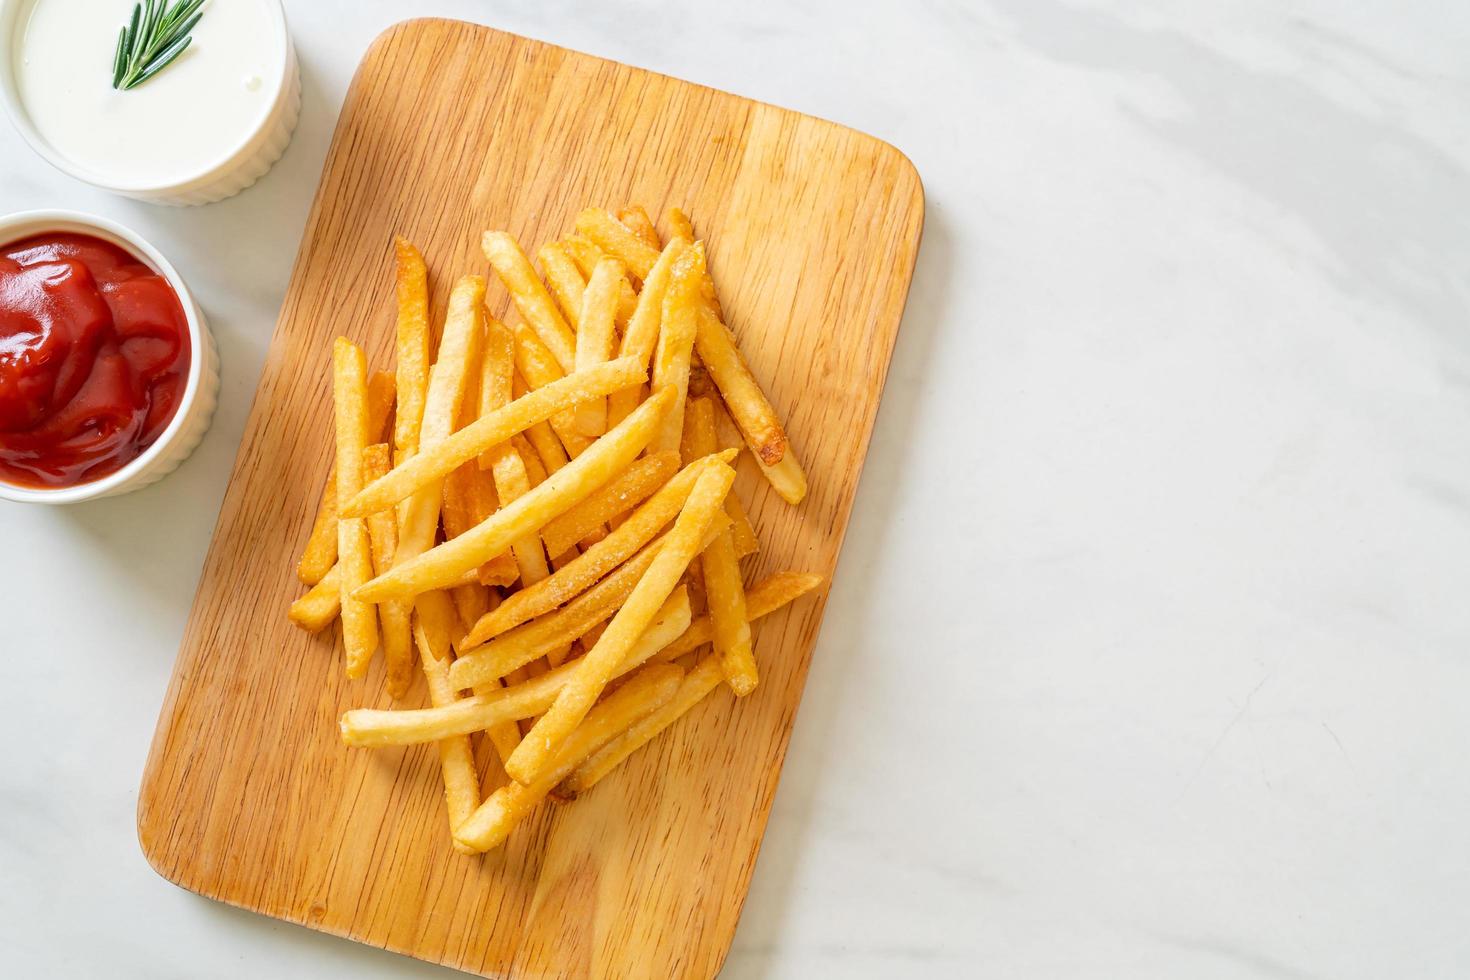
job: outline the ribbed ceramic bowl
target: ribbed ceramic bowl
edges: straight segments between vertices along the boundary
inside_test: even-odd
[[[174,416],[159,438],[135,459],[113,473],[91,482],[65,488],[41,489],[17,486],[0,480],[0,498],[27,503],[66,504],[126,493],[152,484],[177,468],[199,444],[213,417],[219,389],[219,366],[217,353],[202,312],[176,270],[155,248],[134,232],[108,219],[69,211],[25,211],[0,218],[0,246],[43,232],[72,232],[92,235],[124,248],[164,277],[177,295],[184,310],[191,347],[189,371],[182,399]]]
[[[255,130],[230,153],[204,171],[186,179],[159,184],[119,184],[78,164],[58,152],[38,131],[21,100],[13,62],[16,48],[14,39],[23,15],[36,0],[0,0],[0,102],[22,136],[41,157],[63,172],[92,185],[128,197],[157,204],[181,206],[205,204],[228,198],[251,186],[279,160],[288,145],[300,115],[301,93],[298,63],[280,0],[262,0],[272,19],[285,55],[280,76],[270,81],[275,85],[273,105]],[[126,15],[129,4],[121,4],[119,18]]]

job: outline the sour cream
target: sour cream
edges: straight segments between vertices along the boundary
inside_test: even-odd
[[[280,123],[282,101],[293,100],[285,140],[294,124],[300,89],[285,93],[286,86],[297,86],[294,58],[278,0],[207,0],[187,50],[155,76],[130,91],[112,89],[112,67],[119,31],[131,16],[132,0],[11,0],[19,4],[10,35],[13,85],[23,114],[42,142],[84,179],[122,191],[188,186],[254,155],[263,133]],[[285,147],[276,133],[280,145],[258,172],[264,172]]]

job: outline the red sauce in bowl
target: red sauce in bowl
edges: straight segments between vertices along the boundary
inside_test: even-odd
[[[143,453],[162,433],[176,412],[186,385],[191,355],[187,323],[179,298],[163,276],[122,248],[92,235],[48,232],[0,247],[0,480],[21,487],[48,489],[87,483],[113,473]]]

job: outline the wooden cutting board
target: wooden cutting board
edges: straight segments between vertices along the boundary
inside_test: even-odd
[[[546,806],[493,854],[467,858],[450,849],[436,755],[429,747],[349,751],[338,738],[337,717],[349,706],[386,706],[380,658],[365,682],[346,682],[334,636],[308,637],[286,623],[285,607],[301,591],[293,572],[330,462],[330,340],[341,332],[364,345],[375,368],[390,366],[394,327],[389,241],[401,232],[428,257],[437,310],[457,274],[488,271],[477,244],[483,229],[508,228],[531,250],[568,229],[581,206],[641,203],[657,218],[669,204],[685,207],[705,241],[730,324],[785,420],[810,476],[811,492],[801,508],[788,507],[751,471],[737,484],[765,544],[748,575],[788,568],[832,574],[853,501],[918,247],[923,207],[919,177],[903,155],[883,142],[825,121],[467,23],[417,19],[391,28],[367,52],[346,99],[199,585],[140,791],[139,836],[148,860],[163,877],[203,895],[334,934],[492,977],[707,977],[717,973],[728,951],[757,857],[821,618],[824,596],[810,597],[756,625],[761,687],[740,704],[722,690],[572,806]],[[491,304],[503,313],[509,301],[491,275]]]

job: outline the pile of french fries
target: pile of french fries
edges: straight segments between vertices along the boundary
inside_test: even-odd
[[[778,494],[794,506],[804,498],[807,481],[779,419],[726,327],[702,244],[682,211],[669,209],[663,238],[641,206],[615,213],[591,207],[578,214],[574,233],[539,249],[543,280],[513,236],[496,230],[483,235],[482,251],[521,319],[511,327],[490,315],[485,277],[468,274],[454,283],[437,340],[431,332],[425,260],[412,244],[396,240],[396,371],[369,374],[363,350],[340,336],[333,347],[335,459],[297,574],[311,589],[290,606],[290,620],[315,633],[340,618],[347,677],[361,679],[381,646],[388,692],[395,701],[409,695],[419,663],[431,707],[397,710],[349,709],[339,725],[346,745],[360,747],[437,743],[454,846],[467,854],[495,848],[544,798],[574,799],[722,685],[744,697],[758,685],[750,624],[822,585],[818,575],[782,571],[747,586],[739,566],[760,544],[733,487],[735,458],[746,448]],[[476,741],[492,745],[505,777],[476,767]]]

